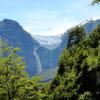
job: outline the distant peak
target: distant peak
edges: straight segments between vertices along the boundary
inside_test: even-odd
[[[1,21],[6,22],[12,21],[15,22],[14,20],[8,19],[4,19]]]
[[[19,24],[18,22],[10,19],[3,19],[2,22],[6,23],[10,24],[8,23]]]
[[[53,50],[57,48],[58,46],[59,48],[60,43],[61,45],[62,39],[62,35],[50,36],[46,36],[34,35],[33,38],[42,46],[50,50]]]
[[[3,19],[0,23],[3,23],[1,24],[8,26],[6,27],[10,27],[18,29],[22,29],[22,26],[16,21],[9,19]]]

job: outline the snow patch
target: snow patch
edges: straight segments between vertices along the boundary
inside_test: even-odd
[[[46,36],[34,35],[33,38],[37,41],[38,41],[39,44],[44,47],[50,50],[56,49],[61,43],[62,41],[62,35],[50,36]]]

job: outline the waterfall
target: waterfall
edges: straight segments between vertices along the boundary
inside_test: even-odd
[[[36,52],[38,48],[36,47],[33,52],[33,54],[35,58],[36,62],[37,72],[38,74],[42,72],[42,66],[38,53]]]
[[[52,61],[52,51],[50,51],[50,64],[51,62],[50,66],[51,64],[50,68],[54,67],[53,66]]]

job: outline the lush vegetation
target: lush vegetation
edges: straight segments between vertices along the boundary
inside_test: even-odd
[[[25,71],[25,64],[22,57],[18,56],[18,54],[19,48],[15,48],[9,47],[5,41],[0,39],[0,100],[99,100],[100,96],[100,24],[95,30],[90,33],[85,33],[85,29],[81,26],[77,26],[69,31],[68,36],[68,42],[66,47],[63,51],[60,57],[58,66],[59,68],[56,77],[50,82],[43,82],[43,80],[40,76],[32,77],[31,79]],[[100,2],[100,0],[93,0],[92,4],[94,5],[95,4]]]
[[[29,78],[27,73],[25,71],[25,63],[24,63],[22,58],[17,55],[17,53],[19,50],[19,48],[14,48],[10,47],[7,45],[6,45],[5,41],[1,40],[0,41],[0,100],[39,100],[46,96],[46,91],[45,87],[47,88],[49,83],[44,83],[44,84],[40,82],[41,78],[37,76],[38,77],[30,78]]]
[[[53,100],[98,100],[99,97],[100,99],[100,24],[92,33],[88,34],[88,32],[86,36],[83,34],[86,34],[83,28],[81,27],[77,27],[69,31],[69,41],[67,45],[67,47],[63,52],[60,58],[59,63],[59,68],[58,73],[54,80],[52,81],[50,89],[50,93],[52,94],[53,98]],[[72,34],[73,32],[73,36]]]
[[[100,1],[100,0],[92,0],[92,3],[93,5],[99,3]]]
[[[7,44],[4,40],[0,40],[0,100],[99,100],[100,96],[100,24],[97,28],[90,33],[85,33],[85,31],[83,27],[77,26],[69,31],[68,36],[68,42],[66,47],[63,51],[60,57],[58,66],[59,68],[57,74],[54,79],[50,82],[43,82],[42,78],[40,76],[32,77],[31,79],[25,71],[25,64],[22,57],[18,56],[18,54],[19,48],[13,48],[7,45]],[[92,4],[95,4],[100,2],[100,0],[93,0]],[[46,76],[48,73],[47,71]]]
[[[25,71],[25,63],[24,63],[22,58],[18,56],[18,54],[19,48],[13,48],[8,46],[5,42],[1,40],[0,51],[0,100],[98,100],[99,97],[100,99],[100,24],[93,32],[89,33],[85,33],[84,29],[83,28],[78,26],[70,30],[68,34],[68,41],[67,46],[62,53],[60,57],[58,66],[59,66],[58,72],[56,76],[53,80],[52,82],[42,82],[40,77],[36,76],[38,77],[29,78],[28,74]]]

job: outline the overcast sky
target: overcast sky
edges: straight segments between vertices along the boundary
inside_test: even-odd
[[[33,35],[55,35],[60,34],[64,32],[69,28],[86,20],[92,18],[100,18],[100,5],[93,6],[89,5],[91,4],[91,0],[0,0],[0,20],[5,19],[10,19],[15,20],[21,24],[25,30],[29,32]]]

